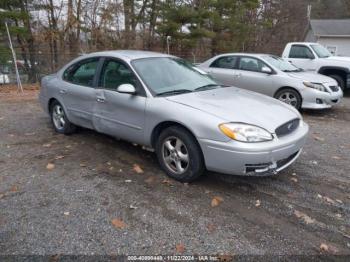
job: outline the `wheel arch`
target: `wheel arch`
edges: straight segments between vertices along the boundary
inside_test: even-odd
[[[343,79],[346,83],[347,77],[347,75],[350,74],[350,70],[348,68],[340,67],[328,66],[324,66],[319,69],[318,73],[328,76],[331,75],[337,75],[343,78]]]
[[[163,130],[172,126],[177,126],[183,128],[190,133],[195,140],[198,144],[199,146],[199,143],[197,139],[192,130],[182,123],[176,121],[171,120],[167,121],[164,121],[159,123],[153,128],[150,139],[151,145],[154,149],[157,141],[157,139]]]

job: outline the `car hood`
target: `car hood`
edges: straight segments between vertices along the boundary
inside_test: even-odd
[[[316,83],[336,83],[336,81],[331,78],[320,74],[308,72],[296,72],[294,73],[288,73],[289,76],[300,80],[305,81]]]
[[[208,91],[196,92],[185,94],[167,97],[167,100],[197,109],[220,118],[224,122],[238,122],[250,124],[262,127],[274,134],[276,128],[287,122],[296,118],[301,118],[299,112],[292,107],[270,97],[256,93],[233,87],[228,87]]]
[[[347,65],[350,66],[349,64],[350,62],[350,57],[333,56],[329,57],[324,59],[330,60],[343,62],[347,62]]]

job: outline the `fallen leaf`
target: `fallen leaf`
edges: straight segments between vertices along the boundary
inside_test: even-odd
[[[144,182],[148,184],[151,184],[155,182],[155,177],[153,176],[151,176],[147,178]]]
[[[292,176],[296,176],[297,174],[296,173],[292,173]]]
[[[4,118],[5,117],[0,117],[0,120],[3,120]]]
[[[332,156],[332,159],[339,160],[343,159],[342,158],[338,156]]]
[[[260,200],[256,200],[255,206],[258,207],[261,205],[261,201]]]
[[[323,198],[322,195],[318,194],[317,195],[318,198]]]
[[[80,167],[86,167],[86,164],[82,163],[80,163]]]
[[[327,202],[331,204],[335,204],[335,201],[332,199],[326,196],[324,196],[323,199]]]
[[[298,179],[294,177],[293,176],[290,180],[296,183],[298,182]]]
[[[297,218],[301,219],[307,224],[311,224],[315,222],[315,219],[313,219],[304,213],[301,212],[297,210],[295,210],[294,213]]]
[[[25,133],[26,136],[30,136],[35,135],[35,132],[30,132],[32,133]]]
[[[315,136],[314,134],[313,138],[318,141],[323,142],[325,141],[325,139],[318,136]]]
[[[52,144],[48,143],[47,144],[43,144],[43,148],[44,147],[48,148],[52,146]]]
[[[136,173],[141,174],[144,172],[142,168],[137,164],[134,164],[133,167],[133,169]]]
[[[168,179],[164,179],[162,182],[162,184],[164,184],[168,186],[171,186],[172,185],[172,181],[171,181]]]
[[[71,145],[67,145],[67,146],[64,147],[68,149],[71,148]]]
[[[214,207],[219,206],[217,205],[221,205],[220,204],[223,200],[223,198],[218,196],[216,196],[212,199],[211,204],[211,206]]]
[[[0,199],[2,199],[5,195],[6,194],[0,194]]]
[[[338,218],[342,218],[342,215],[338,213],[339,214],[336,214],[337,219]]]
[[[48,171],[49,170],[53,170],[55,167],[55,165],[51,163],[48,163],[46,167]]]
[[[320,245],[320,250],[326,252],[330,251],[329,250],[329,249],[328,245],[327,245],[323,243]]]
[[[63,155],[59,155],[55,157],[55,160],[59,160],[64,158],[64,156]]]
[[[12,192],[18,192],[19,190],[18,186],[14,185],[13,185],[10,190]]]
[[[337,202],[341,204],[343,204],[343,201],[339,200],[341,199],[336,199],[336,203]]]
[[[115,228],[119,229],[123,229],[127,227],[127,225],[121,220],[117,218],[114,218],[111,222]]]
[[[184,245],[180,243],[181,244],[177,244],[176,247],[176,252],[178,253],[182,253],[180,254],[184,253],[185,249]]]
[[[312,164],[317,165],[318,165],[318,162],[314,160],[315,161],[311,161]]]
[[[209,233],[211,233],[216,230],[216,226],[213,224],[208,224],[207,227]]]
[[[64,212],[65,217],[66,216],[69,216],[70,214],[70,212]]]
[[[133,181],[131,180],[125,180],[125,183],[131,183]]]

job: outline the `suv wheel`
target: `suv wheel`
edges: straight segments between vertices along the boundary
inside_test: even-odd
[[[198,178],[205,170],[202,152],[199,145],[193,135],[183,128],[175,125],[164,130],[160,135],[156,145],[156,152],[160,165],[167,175],[176,180],[183,182],[190,182]]]
[[[344,92],[345,86],[345,82],[343,78],[341,76],[337,75],[330,75],[328,76],[336,80],[338,84],[341,88]]]
[[[63,107],[58,101],[55,101],[51,104],[50,109],[51,121],[52,121],[55,131],[62,134],[70,134],[75,132],[77,127],[73,124],[67,119],[66,114]]]

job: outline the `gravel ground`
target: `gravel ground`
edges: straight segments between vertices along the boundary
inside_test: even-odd
[[[0,95],[0,255],[57,254],[100,254],[104,255],[129,254],[212,254],[299,255],[336,254],[350,255],[350,123],[350,97],[345,97],[341,104],[332,109],[318,112],[308,111],[302,113],[312,129],[303,153],[296,163],[277,176],[268,178],[251,178],[227,176],[209,173],[193,184],[182,184],[169,179],[160,171],[154,154],[131,144],[88,130],[83,130],[71,136],[65,136],[54,133],[47,115],[43,113],[36,99],[37,91],[29,91],[22,97],[7,94]]]

